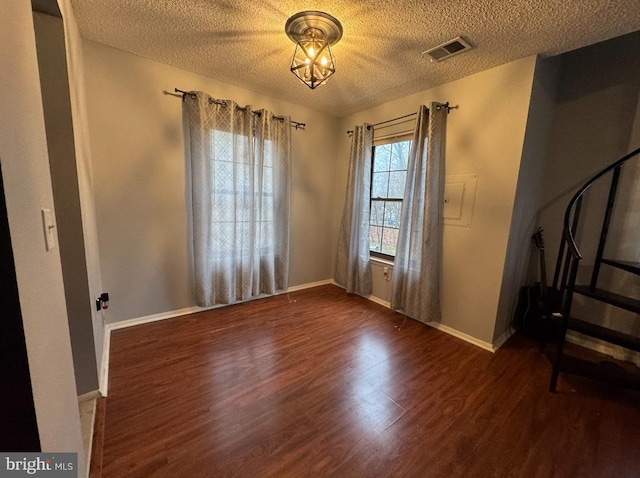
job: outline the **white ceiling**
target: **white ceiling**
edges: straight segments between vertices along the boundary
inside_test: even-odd
[[[85,38],[329,114],[340,117],[532,54],[554,55],[634,31],[640,30],[640,5],[637,0],[402,0],[335,1],[284,0],[72,0],[81,32]],[[333,48],[336,58],[336,74],[318,89],[310,90],[288,71],[294,45],[283,32],[287,17],[304,10],[321,10],[338,18],[344,27],[343,39]],[[440,63],[430,63],[420,52],[460,35],[474,46],[473,50]],[[174,85],[188,89],[190,85]]]

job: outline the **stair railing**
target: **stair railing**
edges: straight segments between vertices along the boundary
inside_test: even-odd
[[[553,287],[563,292],[571,285],[575,285],[575,278],[571,281],[571,272],[575,261],[580,261],[583,257],[576,243],[576,234],[579,221],[583,197],[592,185],[610,172],[614,171],[610,187],[606,210],[601,231],[601,235],[596,256],[596,262],[591,280],[591,286],[595,287],[611,218],[619,181],[622,165],[631,158],[640,154],[640,147],[600,171],[587,181],[575,194],[570,201],[564,215],[563,233],[554,274]]]
[[[565,212],[562,238],[560,243],[553,281],[553,287],[560,292],[561,299],[562,329],[562,336],[556,352],[556,357],[553,369],[550,389],[554,391],[559,371],[559,364],[562,354],[567,327],[570,317],[572,300],[580,261],[583,257],[576,242],[576,237],[584,196],[591,186],[613,170],[613,172],[601,233],[590,284],[591,288],[595,289],[605,246],[622,167],[628,160],[640,154],[640,147],[622,157],[593,176],[577,191],[570,201]]]

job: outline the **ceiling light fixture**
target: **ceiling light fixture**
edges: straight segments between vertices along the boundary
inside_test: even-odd
[[[300,80],[312,89],[324,84],[335,72],[335,59],[330,47],[341,39],[343,31],[341,23],[334,17],[326,13],[318,11],[304,11],[296,14],[288,19],[285,25],[285,31],[287,35],[296,45],[290,69]]]

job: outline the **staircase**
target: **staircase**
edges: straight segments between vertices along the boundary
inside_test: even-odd
[[[573,316],[572,311],[572,302],[576,293],[640,315],[640,300],[622,295],[615,291],[607,290],[597,287],[601,266],[612,267],[630,274],[640,275],[640,263],[628,262],[603,257],[608,233],[623,165],[631,160],[637,160],[640,156],[640,147],[601,171],[585,183],[572,198],[565,213],[563,235],[559,249],[553,281],[553,287],[559,291],[562,299],[561,312],[561,339],[556,351],[550,385],[550,391],[555,391],[560,372],[575,374],[630,388],[640,389],[640,381],[636,376],[609,362],[594,362],[570,356],[564,353],[564,347],[567,331],[572,331],[632,350],[640,352],[640,338],[617,331]],[[593,184],[610,177],[611,182],[592,274],[589,284],[576,284],[580,262],[583,257],[575,240],[580,222],[582,205],[585,194]]]

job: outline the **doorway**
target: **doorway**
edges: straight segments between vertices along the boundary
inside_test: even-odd
[[[2,175],[0,162],[0,450],[7,452],[17,451],[28,452],[40,452],[40,445],[27,354],[18,290],[12,245],[10,235]]]

